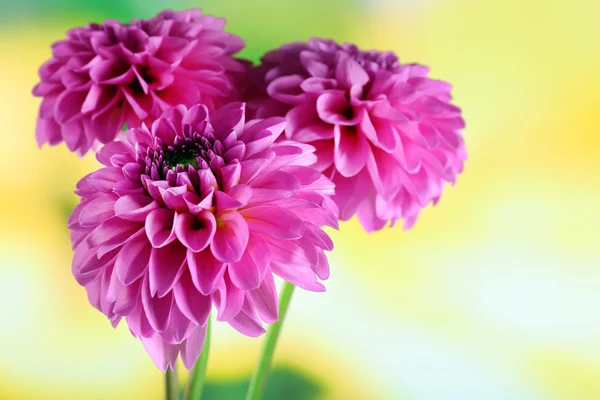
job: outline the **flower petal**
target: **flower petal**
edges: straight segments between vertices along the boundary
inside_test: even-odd
[[[252,337],[257,337],[266,332],[256,312],[251,305],[248,300],[245,300],[242,311],[234,318],[228,321],[229,324],[241,333],[247,336]]]
[[[119,253],[115,262],[115,273],[122,284],[129,285],[139,279],[147,270],[150,257],[151,249],[149,241],[142,235],[135,239],[128,241],[119,252]]]
[[[205,340],[206,332],[206,326],[199,326],[194,330],[182,344],[180,347],[181,358],[183,362],[185,367],[189,370],[193,368],[198,358],[202,351]]]
[[[157,367],[164,373],[169,368],[173,369],[175,366],[177,358],[179,345],[176,345],[168,343],[157,333],[149,337],[142,337],[140,338],[145,349]]]
[[[252,303],[256,309],[261,319],[267,323],[271,324],[277,321],[279,317],[278,298],[275,284],[272,273],[268,272],[265,276],[265,278],[258,288],[249,291],[250,298]]]
[[[225,264],[215,258],[210,250],[207,249],[201,252],[195,253],[190,250],[187,253],[187,259],[192,281],[201,294],[207,295],[215,291],[221,280],[226,269],[227,264]]]
[[[262,206],[257,206],[242,210],[241,213],[244,217],[249,227],[250,231],[257,232],[268,235],[281,240],[298,239],[304,234],[305,228],[304,222],[292,212],[282,207],[267,205]]]
[[[270,249],[266,242],[259,235],[251,234],[245,251],[241,259],[237,262],[231,263],[228,269],[232,281],[238,289],[246,290],[250,290],[258,288],[265,276],[271,259]]]
[[[210,245],[211,250],[216,259],[226,263],[238,261],[240,260],[246,248],[248,242],[249,234],[248,225],[242,216],[237,212],[225,212],[217,216],[217,229],[213,239]]]
[[[236,287],[231,281],[227,272],[226,272],[222,283],[219,288],[217,306],[218,311],[217,320],[220,321],[229,321],[237,316],[241,310],[244,302],[244,291]]]
[[[153,210],[159,207],[158,203],[145,194],[130,194],[119,198],[114,205],[115,214],[123,219],[142,222],[146,220],[147,215]]]
[[[196,288],[193,283],[189,272],[185,272],[174,287],[173,291],[176,303],[185,316],[198,325],[205,325],[211,310],[212,302],[211,297],[201,294]]]
[[[210,212],[202,210],[196,217],[186,213],[180,214],[176,217],[175,228],[175,232],[180,242],[190,250],[194,252],[200,252],[206,248],[214,237],[216,230],[216,221],[214,215]]]
[[[149,285],[146,280],[141,290],[142,292],[142,301],[146,315],[151,326],[158,332],[165,330],[169,322],[172,307],[174,302],[174,297],[171,292],[161,298],[157,296],[153,298],[150,293]]]
[[[369,82],[369,76],[363,67],[350,56],[344,56],[346,57],[341,57],[336,66],[335,73],[336,80],[345,88],[350,88],[354,85],[358,85],[363,86]]]
[[[157,294],[159,298],[169,293],[183,272],[186,264],[186,248],[178,242],[174,241],[168,245],[160,248],[152,248],[149,264],[149,285],[151,296]]]
[[[365,166],[370,153],[370,147],[368,142],[365,137],[354,128],[340,126],[336,126],[334,132],[335,147],[334,154],[335,165],[337,169],[343,176],[348,177],[354,176],[360,172]]]
[[[149,240],[153,247],[158,248],[165,246],[173,241],[176,237],[174,220],[175,222],[176,213],[171,210],[163,208],[159,208],[150,212],[146,218],[145,227],[146,233]]]

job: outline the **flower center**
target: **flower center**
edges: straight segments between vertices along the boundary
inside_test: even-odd
[[[138,158],[139,162],[145,167],[145,174],[153,180],[169,180],[182,172],[188,172],[195,170],[218,169],[226,163],[223,157],[224,149],[222,144],[212,133],[204,131],[205,125],[194,130],[191,126],[185,125],[183,134],[176,137],[172,144],[165,144],[158,137],[155,147],[149,147],[141,151]]]
[[[195,149],[184,149],[183,151],[179,151],[166,152],[164,159],[166,163],[170,169],[176,169],[177,166],[181,166],[185,167],[191,164],[195,169],[199,169],[198,163],[196,159],[201,156],[199,152]]]

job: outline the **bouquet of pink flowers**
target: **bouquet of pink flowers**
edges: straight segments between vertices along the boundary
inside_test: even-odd
[[[406,230],[413,226],[422,208],[438,202],[446,182],[453,184],[467,157],[461,132],[465,125],[459,108],[451,103],[450,84],[429,78],[427,66],[400,63],[394,52],[364,51],[353,45],[321,39],[286,44],[265,54],[258,66],[234,56],[244,45],[242,38],[224,31],[225,20],[194,10],[181,12],[165,11],[148,20],[133,20],[129,25],[111,21],[73,29],[52,46],[52,57],[39,69],[40,81],[32,92],[42,98],[36,129],[38,145],[64,143],[80,156],[92,150],[103,167],[80,180],[75,191],[81,200],[68,219],[74,253],[72,275],[86,289],[90,303],[108,317],[114,327],[123,319],[166,378],[166,399],[180,399],[175,367],[178,356],[191,371],[184,399],[201,399],[208,352],[211,313],[214,305],[217,321],[227,323],[241,333],[255,338],[266,332],[263,323],[271,325],[246,399],[259,399],[266,380],[278,335],[295,285],[309,291],[324,291],[330,270],[326,255],[334,246],[324,227],[338,228],[338,222],[357,216],[366,231],[376,231],[401,219]],[[285,280],[279,299],[274,276]]]

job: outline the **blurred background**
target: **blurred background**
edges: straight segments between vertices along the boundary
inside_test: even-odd
[[[463,108],[468,125],[465,135],[470,158],[456,186],[447,189],[439,205],[424,211],[412,232],[395,227],[368,236],[354,219],[332,234],[337,245],[331,257],[332,275],[324,294],[296,291],[276,356],[275,371],[268,387],[268,399],[305,400],[600,400],[600,249],[598,245],[600,220],[600,2],[593,0],[507,0],[500,2],[473,0],[194,0],[146,1],[138,0],[0,0],[0,8],[0,264],[0,399],[163,399],[163,379],[137,340],[131,337],[124,324],[114,331],[104,316],[88,305],[85,293],[71,276],[71,254],[66,218],[75,204],[74,183],[98,165],[91,154],[81,161],[64,146],[38,149],[33,136],[38,103],[29,93],[37,80],[37,68],[51,55],[49,46],[71,27],[109,19],[149,18],[164,8],[202,7],[206,12],[228,18],[227,29],[244,37],[248,46],[242,55],[257,61],[262,53],[287,41],[319,36],[357,43],[360,47],[395,50],[403,61],[429,64],[432,76],[453,82],[456,104]],[[209,365],[207,399],[241,399],[263,340],[242,337],[225,325],[216,323]]]

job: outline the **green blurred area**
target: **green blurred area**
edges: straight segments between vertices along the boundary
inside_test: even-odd
[[[324,398],[324,388],[315,380],[293,369],[280,367],[273,370],[270,375],[263,396],[263,400],[311,400]],[[220,382],[207,382],[203,394],[203,399],[210,400],[236,400],[243,399],[248,388],[249,382],[249,378],[244,379]]]
[[[335,0],[275,1],[271,0],[235,1],[210,0],[206,1],[175,0],[171,1],[111,0],[95,1],[73,0],[58,0],[54,1],[36,0],[14,1],[3,0],[0,6],[0,20],[15,22],[15,19],[21,23],[48,24],[64,26],[65,31],[71,27],[111,19],[127,22],[133,19],[149,18],[161,11],[167,9],[180,10],[199,7],[209,14],[227,17],[227,30],[240,35],[247,42],[247,47],[241,52],[241,56],[256,61],[266,51],[289,41],[304,40],[312,36],[326,37],[343,39],[343,34],[349,26],[349,18],[352,7],[347,7],[354,1]],[[268,25],[270,29],[256,29],[257,25]]]

